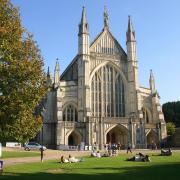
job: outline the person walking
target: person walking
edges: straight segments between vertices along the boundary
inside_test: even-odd
[[[130,152],[132,153],[131,146],[131,145],[128,141],[127,148],[127,155],[129,151]]]

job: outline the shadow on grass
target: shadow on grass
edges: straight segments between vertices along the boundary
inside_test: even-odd
[[[85,169],[87,174],[73,173],[65,172],[65,169],[60,168],[55,170],[50,170],[45,172],[33,173],[26,173],[28,174],[22,173],[16,174],[3,172],[3,175],[0,175],[0,179],[9,180],[9,179],[18,180],[37,180],[35,179],[41,180],[39,179],[46,180],[55,180],[59,179],[66,180],[72,180],[70,179],[77,180],[75,179],[82,180],[95,180],[99,179],[108,180],[116,180],[121,178],[123,180],[173,180],[177,180],[180,176],[180,161],[179,163],[163,164],[148,166],[144,166],[122,167],[106,167],[90,168],[81,168],[73,169],[74,172],[81,170],[83,172],[84,169]],[[96,173],[87,173],[88,171],[92,171]],[[108,173],[108,171],[110,171],[113,173]]]

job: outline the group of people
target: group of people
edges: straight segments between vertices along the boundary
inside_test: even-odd
[[[149,156],[150,155],[145,155],[140,152],[139,153],[132,157],[126,159],[127,161],[131,161],[144,162],[150,162],[151,160]],[[104,157],[108,157],[112,156],[111,152],[110,154],[109,151],[104,153],[105,154],[101,154],[99,151],[95,152],[97,151],[93,151],[91,154],[91,157],[98,157],[96,158]]]
[[[118,155],[118,149],[119,151],[121,147],[120,143],[118,144],[112,143],[114,144],[109,143],[109,144],[104,145],[104,148],[105,152],[101,154],[99,150],[97,150],[97,146],[95,142],[95,144],[93,150],[91,153],[91,157],[98,157],[96,158],[105,157],[109,157]],[[139,153],[134,156],[127,159],[125,160],[130,161],[149,162],[151,161],[149,155],[142,154],[140,151]],[[68,158],[66,158],[63,156],[61,156],[61,158],[60,162],[63,163],[73,163],[82,162],[83,160],[84,159],[79,159],[71,156],[70,154]],[[170,148],[167,150],[161,149],[161,156],[168,156],[172,155],[172,152]],[[129,152],[132,153],[131,146],[131,145],[128,141],[127,148],[126,146],[127,150],[126,153],[128,154]],[[152,150],[156,149],[157,147],[155,143],[152,143]]]
[[[118,154],[118,150],[122,149],[121,148],[121,144],[119,142],[118,144],[114,143],[111,144],[110,142],[109,144],[105,144],[104,147],[105,152],[106,153],[102,154],[98,151],[97,150],[96,152],[97,148],[98,147],[94,146],[96,148],[93,148],[93,150],[91,154],[91,157],[106,157],[117,156]],[[129,142],[127,145],[127,153],[130,152],[132,153],[131,146]]]
[[[112,143],[106,144],[105,143],[104,148],[105,150],[109,152],[110,155],[110,150],[112,155],[115,154],[117,154],[117,151],[123,149],[125,149],[125,146],[121,146],[121,144],[119,143],[115,144],[117,143],[113,143],[111,144]],[[131,145],[128,141],[126,148],[127,148],[127,154],[128,152],[132,153]]]
[[[72,163],[83,162],[83,159],[79,159],[74,157],[70,155],[68,156],[70,157],[66,158],[62,155],[60,159],[60,163]]]
[[[104,150],[114,149],[115,150],[120,150],[121,148],[121,144],[119,142],[118,144],[114,143],[111,144],[111,143],[107,144],[104,144]]]

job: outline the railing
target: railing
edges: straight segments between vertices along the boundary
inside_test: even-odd
[[[77,151],[78,150],[78,146],[74,146],[64,145],[60,144],[62,145],[59,145],[58,149],[61,150],[66,150],[73,151]]]
[[[78,150],[78,146],[68,146],[68,150],[73,151],[77,151]]]

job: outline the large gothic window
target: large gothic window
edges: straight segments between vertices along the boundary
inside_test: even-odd
[[[63,111],[63,121],[77,121],[78,116],[77,115],[77,109],[72,105],[68,105],[68,107],[67,105]]]
[[[102,67],[97,71],[96,71],[92,79],[91,84],[91,107],[93,116],[97,116],[98,117],[102,116],[107,117],[124,117],[125,113],[124,84],[121,76],[115,68],[109,65],[107,65]]]

